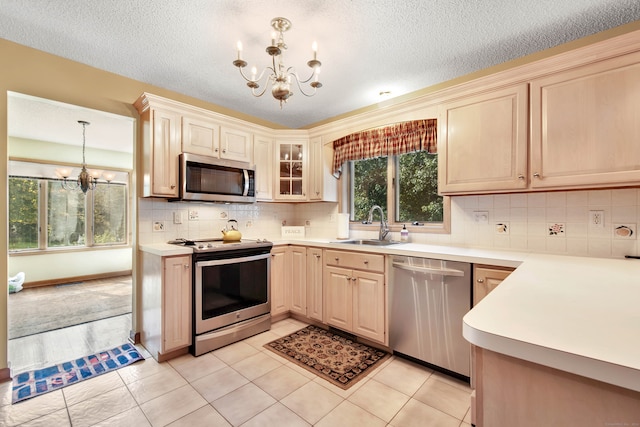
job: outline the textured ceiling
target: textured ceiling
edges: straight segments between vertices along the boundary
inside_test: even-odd
[[[0,37],[41,50],[242,112],[289,128],[299,128],[379,102],[379,91],[390,91],[396,97],[494,65],[640,19],[640,1],[636,0],[376,0],[191,0],[143,0],[135,1],[97,0],[33,1],[0,0]],[[282,109],[268,93],[259,99],[253,97],[233,65],[236,42],[242,40],[244,47],[243,58],[259,68],[269,65],[269,58],[264,50],[270,39],[270,20],[278,15],[292,20],[293,28],[284,35],[288,48],[285,64],[295,66],[301,75],[307,75],[312,41],[319,44],[318,58],[324,64],[320,75],[323,86],[315,97],[305,98],[295,88],[295,94]]]

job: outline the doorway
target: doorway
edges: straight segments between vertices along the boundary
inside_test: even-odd
[[[117,346],[126,341],[132,329],[131,309],[132,295],[132,255],[131,239],[134,222],[130,220],[133,200],[131,188],[135,119],[45,99],[8,92],[9,214],[9,277],[21,272],[25,274],[25,286],[21,291],[8,295],[9,334],[8,351],[11,373],[48,366]],[[28,199],[32,197],[30,210],[12,210],[12,203],[17,203],[11,193],[13,181],[36,181],[34,194],[22,194]],[[84,192],[72,188],[80,171],[80,165],[86,164],[90,173],[97,178],[97,186]],[[22,187],[17,186],[14,192],[21,194]],[[88,126],[80,126],[79,121],[89,122]],[[60,170],[70,170],[64,177]],[[128,300],[128,310],[121,305]],[[120,306],[113,310],[106,306]]]

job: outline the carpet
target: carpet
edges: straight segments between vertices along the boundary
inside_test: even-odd
[[[342,336],[311,325],[287,336],[278,339],[264,345],[264,347],[310,371],[343,389],[347,389],[372,371],[375,366],[390,356],[387,352],[355,342]]]
[[[9,339],[13,339],[44,332],[130,313],[132,309],[132,287],[131,276],[123,276],[104,279],[92,280],[62,285],[23,289],[21,292],[8,294]]]
[[[72,384],[94,377],[128,365],[144,358],[132,344],[127,343],[118,347],[64,363],[18,374],[13,378],[12,387],[12,403],[16,403],[63,387]]]

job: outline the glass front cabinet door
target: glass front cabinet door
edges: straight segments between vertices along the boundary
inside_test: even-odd
[[[278,199],[287,200],[306,200],[307,158],[307,143],[304,141],[297,141],[291,142],[277,141],[278,162],[277,167],[278,174],[277,183]]]

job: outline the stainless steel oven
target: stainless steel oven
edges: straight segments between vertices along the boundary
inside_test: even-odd
[[[208,240],[204,241],[189,242],[194,247],[193,259],[193,328],[194,334],[190,351],[197,356],[270,329],[271,322],[270,309],[270,251],[273,243],[267,241],[245,240],[234,242],[224,242],[220,240]]]

